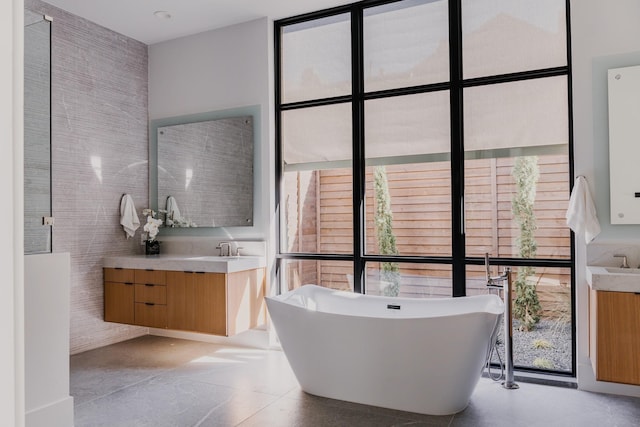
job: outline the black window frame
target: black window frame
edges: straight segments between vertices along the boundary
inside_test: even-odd
[[[471,265],[484,265],[484,257],[466,257],[464,222],[464,186],[465,162],[464,151],[463,92],[465,88],[548,77],[565,76],[567,81],[569,188],[573,188],[574,168],[570,10],[570,0],[565,0],[566,20],[566,66],[555,67],[464,79],[462,63],[462,0],[448,0],[449,10],[449,82],[438,83],[368,92],[364,92],[363,51],[363,11],[368,8],[405,0],[364,0],[359,2],[274,21],[275,137],[276,144],[275,163],[276,272],[277,292],[281,294],[281,265],[288,260],[329,260],[348,261],[353,263],[354,293],[365,293],[366,285],[364,279],[367,262],[385,262],[435,264],[447,264],[452,266],[452,297],[466,296],[466,266]],[[364,135],[364,104],[366,100],[430,92],[449,89],[450,97],[451,177],[452,249],[451,256],[415,256],[367,254],[365,250],[365,172]],[[353,254],[282,252],[281,215],[280,208],[283,171],[281,112],[297,109],[335,104],[352,102],[352,113],[353,233]],[[352,94],[348,95],[286,103],[282,102],[281,85],[282,29],[287,26],[349,12],[351,19]],[[524,367],[516,367],[521,371],[541,372],[574,377],[576,373],[575,278],[575,239],[572,231],[570,237],[570,259],[540,258],[531,259],[513,258],[489,258],[492,265],[516,267],[549,267],[570,269],[571,287],[572,356],[571,372],[547,370]]]

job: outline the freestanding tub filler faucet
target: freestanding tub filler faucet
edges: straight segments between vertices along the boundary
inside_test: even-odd
[[[503,336],[504,334],[504,348],[505,358],[504,362],[505,368],[505,376],[502,386],[507,389],[517,389],[520,387],[514,381],[513,356],[513,341],[512,318],[512,291],[511,268],[505,267],[503,273],[492,278],[490,270],[489,254],[485,252],[485,262],[487,285],[489,287],[503,288],[503,293],[505,308],[503,321],[504,325]]]

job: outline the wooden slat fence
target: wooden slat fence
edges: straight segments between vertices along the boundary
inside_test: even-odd
[[[352,182],[350,169],[328,170],[285,173],[287,249],[293,252],[329,253],[352,253]],[[451,236],[450,171],[448,162],[386,166],[393,218],[393,229],[399,255],[451,256]],[[465,201],[467,256],[483,256],[486,251],[493,257],[519,257],[517,242],[519,231],[511,211],[511,202],[515,189],[512,171],[515,159],[511,158],[468,160],[465,165]],[[570,255],[570,232],[564,220],[569,198],[569,180],[568,159],[566,155],[538,156],[540,175],[536,189],[535,212],[537,228],[535,233],[538,257],[567,259]],[[403,296],[449,296],[451,291],[451,269],[449,265],[423,265],[401,264],[402,279],[401,292]],[[352,270],[352,263],[333,261],[305,261],[290,263],[287,274],[293,284],[318,283],[338,289],[350,289],[348,277]],[[540,297],[547,312],[559,301],[568,302],[570,276],[569,270],[537,269],[536,278]],[[368,167],[366,177],[366,251],[373,254],[378,253],[373,222],[374,204],[373,169]],[[474,288],[473,282],[483,278],[482,268],[468,266],[468,288]],[[370,277],[378,267],[373,263],[368,266]]]

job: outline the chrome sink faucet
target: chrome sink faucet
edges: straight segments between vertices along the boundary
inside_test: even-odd
[[[626,255],[620,254],[614,254],[613,257],[616,258],[622,258],[622,266],[621,264],[620,268],[630,268],[628,264],[628,260]]]
[[[216,249],[220,249],[220,256],[226,256],[231,256],[231,246],[230,242],[220,242],[216,248]],[[225,247],[226,249],[226,255],[225,254]]]

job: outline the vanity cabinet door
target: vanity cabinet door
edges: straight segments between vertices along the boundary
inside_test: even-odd
[[[226,298],[226,275],[218,273],[197,273],[193,275],[194,306],[193,304],[195,323],[194,330],[198,332],[219,335],[227,335]]]
[[[194,311],[192,306],[193,294],[193,284],[192,277],[194,273],[190,272],[174,271],[166,271],[167,289],[167,320],[169,329],[185,330],[188,331],[193,330],[195,326]]]
[[[130,324],[134,324],[134,287],[133,283],[104,282],[104,321]]]
[[[596,380],[637,385],[640,385],[640,294],[624,292],[591,291],[591,313],[595,315],[595,338],[595,355],[590,356],[595,359]]]
[[[132,269],[110,268],[104,268],[104,321],[121,323],[134,324],[134,272]]]
[[[221,273],[183,272],[167,271],[167,290],[168,328],[219,335],[226,335],[226,308],[225,291],[226,275]]]

